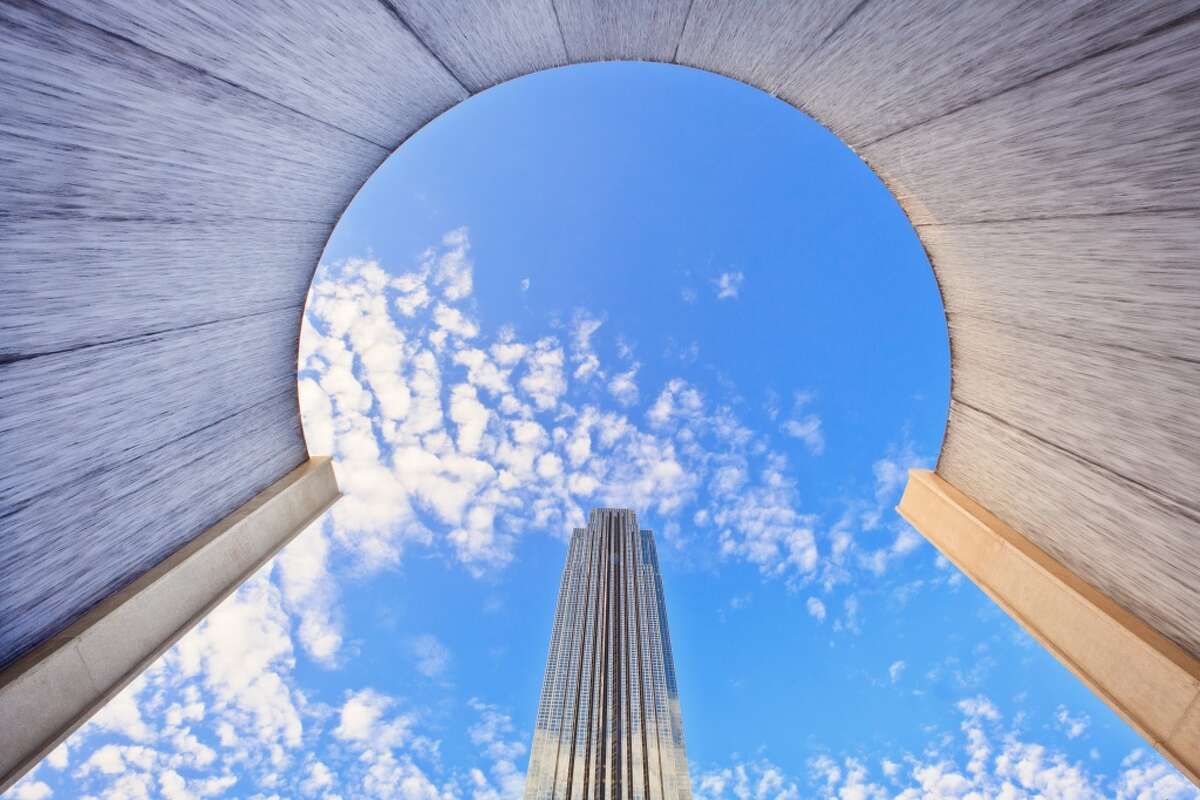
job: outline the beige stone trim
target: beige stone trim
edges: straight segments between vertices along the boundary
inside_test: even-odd
[[[897,511],[1191,780],[1200,785],[1200,661],[1129,613],[933,472],[913,469]]]
[[[330,459],[313,457],[120,591],[114,593],[62,632],[0,672],[0,793],[6,790],[164,652],[273,555],[323,513],[340,496]]]

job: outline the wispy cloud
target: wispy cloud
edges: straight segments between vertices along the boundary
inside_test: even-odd
[[[824,621],[827,614],[827,610],[823,601],[818,598],[809,596],[806,602],[806,607],[807,611],[811,616],[819,621]]]
[[[639,392],[635,379],[640,365],[635,361],[629,369],[614,376],[608,385],[609,392],[617,402],[624,406],[630,406],[638,402]]]
[[[994,704],[985,697],[971,697],[957,703],[960,720],[957,730],[938,733],[919,753],[901,752],[869,760],[860,755],[821,754],[810,759],[803,774],[792,774],[767,759],[737,760],[730,766],[705,770],[693,777],[693,791],[698,800],[790,800],[801,796],[826,800],[900,800],[1045,797],[1078,800],[1193,800],[1200,795],[1188,782],[1161,759],[1148,756],[1143,750],[1134,751],[1122,763],[1122,771],[1111,779],[1093,772],[1064,752],[1028,739],[1016,725],[1007,725]]]
[[[523,794],[525,774],[517,763],[527,750],[524,743],[526,737],[516,731],[509,714],[499,707],[472,697],[467,704],[478,714],[478,721],[468,730],[468,735],[488,763],[487,771],[477,768],[470,771],[470,788],[474,800],[519,800]]]
[[[744,274],[740,271],[729,271],[721,274],[712,281],[715,291],[718,300],[734,300],[738,298],[742,286],[745,278]]]
[[[781,424],[781,430],[790,437],[801,440],[812,455],[820,455],[824,452],[825,441],[822,429],[822,419],[816,414],[807,410],[812,400],[812,394],[804,392],[797,392],[794,397],[792,415]],[[776,398],[775,405],[768,396],[767,414],[773,419],[778,415],[779,411]]]
[[[392,698],[368,688],[350,694],[339,711],[337,727],[331,732],[336,738],[350,742],[367,743],[375,747],[395,747],[403,744],[408,737],[414,721],[411,715],[390,713],[397,702]]]
[[[602,504],[629,506],[658,519],[664,538],[676,545],[715,543],[717,556],[746,562],[797,589],[818,580],[826,593],[864,572],[881,574],[921,541],[907,526],[897,527],[889,545],[868,547],[860,534],[895,522],[885,520],[907,465],[918,461],[908,445],[889,451],[874,467],[875,493],[849,503],[832,524],[807,509],[790,463],[778,446],[793,437],[812,455],[823,453],[826,435],[811,394],[797,393],[785,414],[777,396],[768,396],[768,412],[777,418],[767,431],[756,431],[742,421],[734,403],[709,396],[681,378],[669,378],[651,395],[629,341],[613,331],[618,366],[603,363],[595,344],[605,321],[587,310],[575,310],[562,336],[521,337],[510,326],[486,331],[470,310],[471,268],[469,233],[460,228],[423,255],[418,266],[395,276],[375,261],[355,259],[321,267],[313,288],[301,345],[300,394],[308,441],[333,454],[344,495],[328,524],[285,569],[288,607],[304,615],[304,650],[322,663],[335,664],[343,646],[335,593],[322,578],[321,562],[340,552],[349,554],[367,571],[395,566],[409,547],[445,547],[470,573],[481,576],[510,564],[521,536],[531,529],[566,531],[583,523],[586,507]],[[837,598],[836,630],[853,633],[862,623]],[[649,394],[644,415],[632,411]],[[730,272],[729,287],[742,285]]]
[[[1065,706],[1059,705],[1056,710],[1055,718],[1059,728],[1069,739],[1075,739],[1084,734],[1089,726],[1091,720],[1086,714],[1075,717],[1070,714]]]
[[[410,644],[414,658],[417,671],[428,678],[437,678],[442,676],[449,666],[451,659],[450,651],[433,634],[425,634],[413,638]]]
[[[335,797],[394,798],[399,786],[408,800],[455,800],[468,792],[456,779],[441,785],[432,777],[440,771],[437,741],[421,728],[422,712],[407,707],[397,698],[372,688],[349,689],[334,707],[315,701],[298,683],[295,670],[304,609],[289,609],[283,584],[298,578],[283,578],[278,558],[259,571],[94,718],[4,797],[20,798],[57,796],[40,774],[49,769],[65,774],[71,764],[72,797],[189,799],[226,796]],[[492,743],[482,755],[496,785],[508,788],[495,800],[517,800],[521,778],[515,760],[524,751],[518,736]],[[447,657],[435,647],[417,647],[422,658],[438,661]],[[492,722],[492,729],[504,733],[503,724]],[[507,752],[508,767],[499,762]]]
[[[599,360],[592,346],[592,338],[601,327],[604,321],[579,308],[574,314],[570,327],[570,336],[572,352],[571,361],[577,365],[572,376],[575,380],[586,381],[591,377],[603,378]]]

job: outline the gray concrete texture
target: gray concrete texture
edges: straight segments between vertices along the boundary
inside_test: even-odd
[[[295,390],[296,349],[305,292],[327,235],[351,197],[390,151],[438,113],[497,82],[556,65],[603,59],[646,59],[707,69],[764,89],[812,115],[853,147],[895,193],[925,244],[943,293],[952,349],[952,409],[938,471],[944,478],[1192,654],[1200,656],[1200,63],[1200,2],[1043,0],[794,2],[789,0],[284,0],[267,4],[222,0],[183,4],[130,0],[17,0],[0,6],[0,665],[43,641],[304,460]]]

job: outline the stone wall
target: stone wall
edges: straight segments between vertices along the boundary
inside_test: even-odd
[[[943,293],[952,348],[953,405],[939,471],[946,479],[1193,654],[1200,655],[1200,113],[1200,3],[1146,0],[1115,3],[924,0],[798,3],[787,0],[326,0],[159,2],[150,0],[19,0],[0,4],[0,644],[0,666],[45,638],[299,464],[305,456],[295,393],[296,348],[305,293],[326,238],[355,191],[390,152],[437,113],[498,82],[551,66],[600,59],[647,59],[703,68],[758,86],[814,116],[855,149],[892,189],[925,243]]]

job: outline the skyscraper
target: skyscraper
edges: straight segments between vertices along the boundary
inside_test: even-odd
[[[524,800],[691,800],[681,716],[659,566],[652,532],[639,530],[634,512],[626,509],[596,509],[591,512],[587,528],[574,530],[562,578],[525,787]]]

